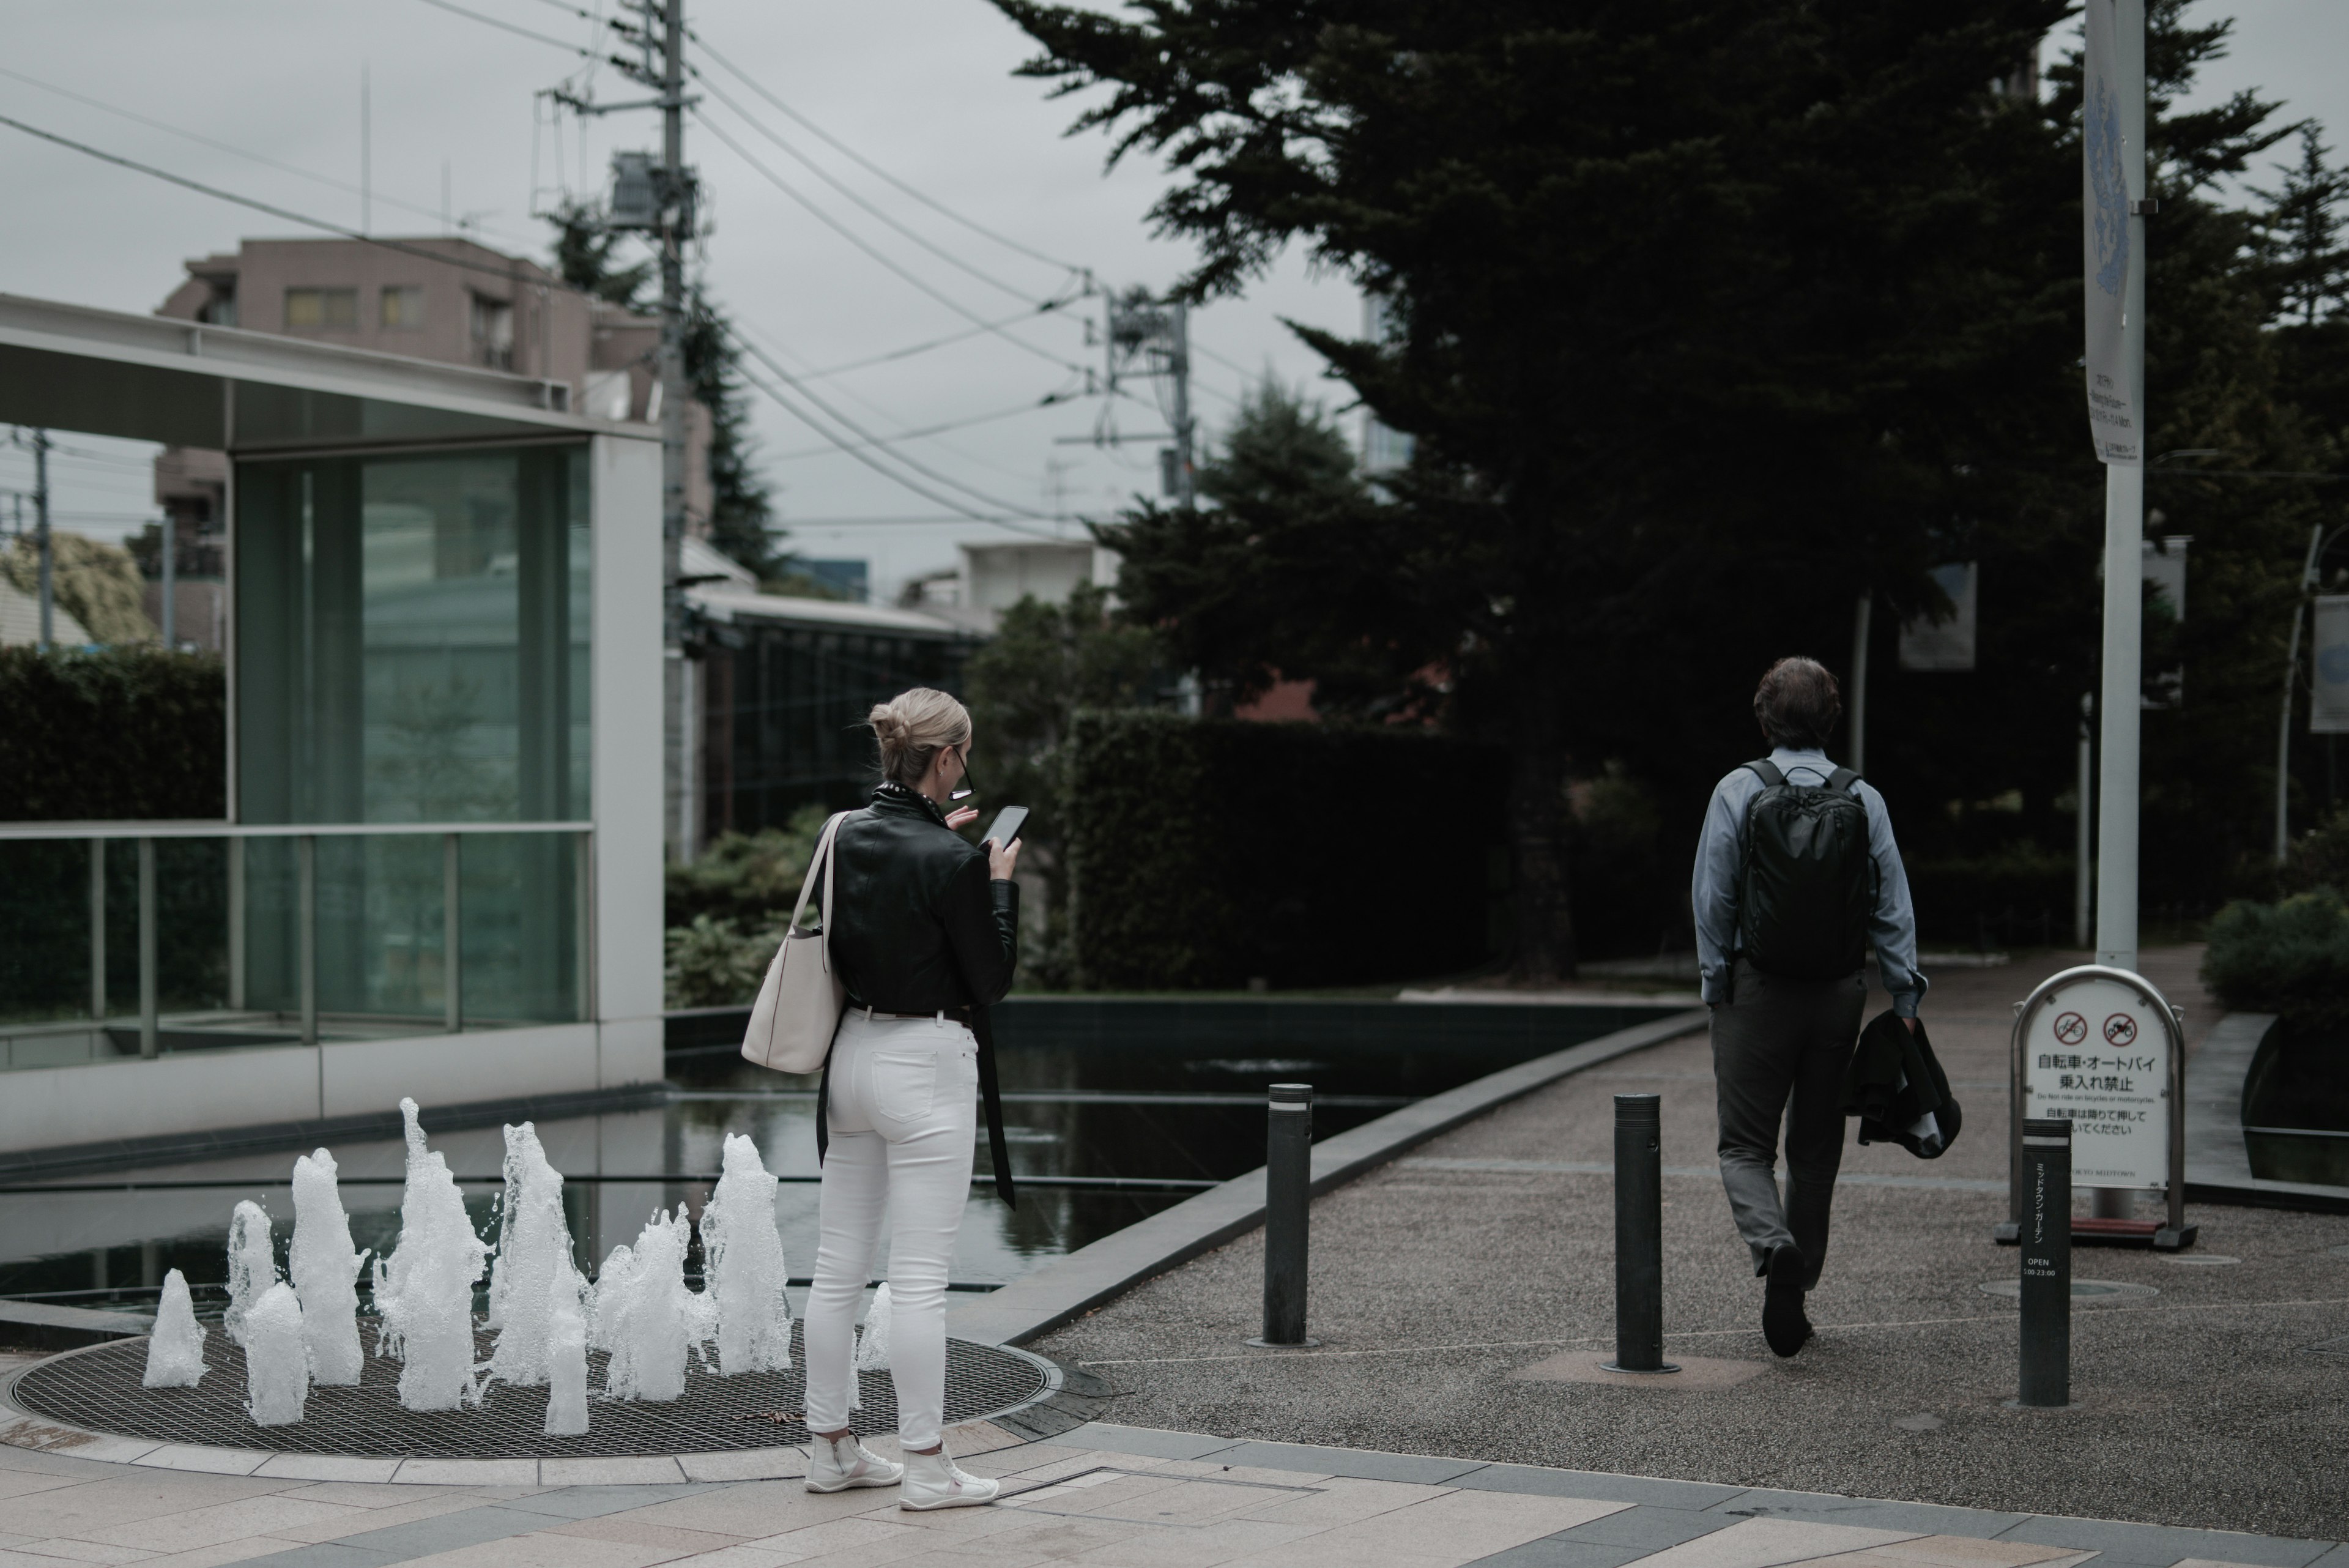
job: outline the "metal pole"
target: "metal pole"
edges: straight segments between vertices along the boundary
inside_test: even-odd
[[[1615,1262],[1617,1308],[1617,1349],[1614,1362],[1602,1364],[1603,1370],[1633,1373],[1673,1373],[1681,1369],[1661,1357],[1661,1096],[1653,1092],[1614,1096]]]
[[[230,1011],[242,1012],[246,1004],[246,880],[245,841],[241,837],[232,837],[226,841],[227,863],[228,949],[227,1002]]]
[[[1176,299],[1170,306],[1172,331],[1169,366],[1173,387],[1173,432],[1175,437],[1177,458],[1177,501],[1185,511],[1195,505],[1194,430],[1188,394],[1189,358],[1187,331],[1187,304]]]
[[[1309,1199],[1309,1196],[1312,1090],[1309,1085],[1286,1084],[1268,1086],[1264,1305],[1262,1336],[1247,1343],[1263,1347],[1307,1347],[1319,1343],[1307,1335]]]
[[[658,234],[661,299],[657,365],[662,401],[664,648],[666,773],[678,791],[678,803],[665,829],[675,853],[685,854],[687,802],[693,792],[692,760],[685,745],[681,659],[683,617],[681,551],[686,524],[688,398],[684,356],[686,293],[682,262],[684,166],[682,119],[684,86],[684,0],[660,0],[664,55],[661,86],[665,186]]]
[[[1868,701],[1868,648],[1872,620],[1873,592],[1863,592],[1857,598],[1855,610],[1850,701],[1847,705],[1848,722],[1847,765],[1856,773],[1865,773]]]
[[[2138,960],[2138,844],[2141,703],[2144,467],[2141,439],[2138,463],[2106,462],[2106,486],[2096,923],[2096,962],[2134,972]],[[2128,253],[2136,261],[2127,270],[2123,352],[2138,430],[2147,429],[2143,371],[2147,224],[2139,205],[2145,195],[2145,0],[2118,0],[2116,35],[2121,56],[2117,71],[2123,170],[2130,208],[2127,220]]]
[[[2086,949],[2093,938],[2094,877],[2094,751],[2091,723],[2094,714],[2095,694],[2084,692],[2081,701],[2081,717],[2078,729],[2075,843],[2075,945]]]
[[[91,838],[88,881],[91,1017],[102,1026],[108,1008],[106,919],[105,839]]]
[[[176,516],[166,510],[160,524],[160,555],[161,594],[160,626],[162,646],[167,651],[176,648]]]
[[[461,896],[460,836],[454,833],[444,836],[443,893],[443,956],[444,1031],[452,1033],[461,1032]]]
[[[150,836],[138,838],[138,884],[140,1054],[150,1060],[160,1054],[158,987],[158,942],[155,842]]]
[[[35,493],[37,561],[38,645],[42,652],[49,651],[54,640],[54,568],[47,474],[47,458],[50,443],[46,428],[35,431],[33,445],[36,470]]]
[[[2069,1324],[2071,1269],[2071,1124],[2067,1119],[2026,1119],[2022,1140],[2024,1183],[2021,1236],[2019,1406],[2063,1409],[2069,1405]]]
[[[2274,860],[2280,867],[2287,861],[2289,849],[2289,766],[2291,727],[2297,675],[2298,651],[2308,594],[2314,587],[2323,531],[2322,524],[2313,525],[2301,584],[2301,597],[2295,601],[2281,699],[2275,788]]]
[[[318,1042],[318,1005],[316,978],[316,835],[300,835],[296,839],[297,899],[297,958],[301,1044],[315,1046]]]

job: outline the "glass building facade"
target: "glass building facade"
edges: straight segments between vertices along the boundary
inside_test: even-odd
[[[247,459],[236,463],[235,800],[238,821],[251,826],[585,822],[590,815],[590,554],[586,446],[567,443],[400,454]],[[468,1023],[567,1021],[582,1017],[584,846],[572,834],[487,833],[454,839],[440,835],[320,834],[316,840],[317,1010],[347,1026],[439,1026],[449,999],[449,917],[455,912],[462,1014]],[[299,841],[244,840],[229,874],[242,909],[243,1006],[284,1012],[299,1005]]]

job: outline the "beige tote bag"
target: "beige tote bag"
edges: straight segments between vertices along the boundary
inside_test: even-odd
[[[829,962],[828,942],[833,913],[833,853],[834,837],[847,812],[831,816],[823,830],[791,922],[761,984],[742,1046],[742,1055],[752,1063],[783,1073],[812,1074],[823,1068],[844,1007],[845,986]],[[800,925],[820,871],[823,878],[819,927],[812,931]]]

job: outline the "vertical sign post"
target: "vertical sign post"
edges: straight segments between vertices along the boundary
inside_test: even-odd
[[[1681,1369],[1661,1357],[1661,1169],[1660,1096],[1653,1093],[1615,1095],[1615,1235],[1618,1329],[1616,1360],[1602,1365],[1604,1370],[1631,1373],[1674,1373]]]
[[[2021,1235],[2019,1406],[2063,1409],[2069,1402],[2069,1321],[2071,1270],[2071,1168],[2073,1124],[2065,1119],[2034,1118],[2023,1123],[2023,1207]]]

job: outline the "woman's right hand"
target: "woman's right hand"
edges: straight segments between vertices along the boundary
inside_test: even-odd
[[[992,880],[1013,880],[1022,840],[1015,838],[1009,846],[1001,846],[990,838],[985,842]]]

